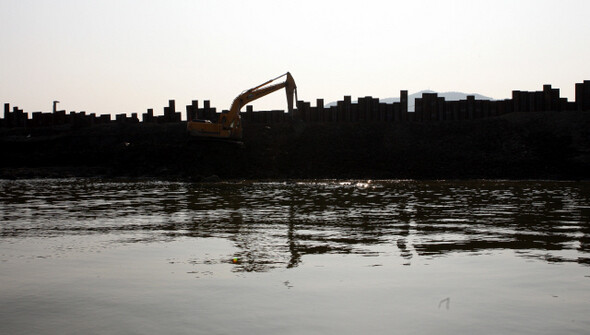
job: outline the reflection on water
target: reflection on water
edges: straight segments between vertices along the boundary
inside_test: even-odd
[[[403,181],[337,181],[274,183],[250,182],[211,184],[193,184],[158,182],[107,182],[83,180],[0,181],[1,237],[41,237],[84,234],[144,232],[123,241],[156,241],[172,239],[180,236],[225,238],[233,241],[237,249],[233,257],[208,261],[227,262],[237,257],[235,271],[265,271],[275,268],[296,268],[309,254],[355,254],[374,256],[381,252],[379,246],[394,245],[403,264],[411,265],[415,257],[436,257],[454,253],[486,253],[494,250],[511,249],[523,257],[539,258],[549,262],[574,262],[590,265],[590,183],[528,181],[524,182],[503,181],[433,182]]]
[[[590,329],[590,223],[590,183],[486,181],[457,182],[379,181],[331,181],[276,183],[251,182],[207,184],[156,182],[123,182],[75,180],[0,181],[0,334],[365,334],[458,334],[474,328],[480,334],[581,334]]]

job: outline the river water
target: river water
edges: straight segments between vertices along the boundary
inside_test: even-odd
[[[501,181],[356,181],[248,182],[203,184],[72,179],[52,180],[0,181],[0,334],[260,334],[587,334],[590,330],[590,182]]]

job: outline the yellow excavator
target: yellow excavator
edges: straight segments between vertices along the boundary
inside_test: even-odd
[[[297,99],[296,87],[294,79],[289,72],[284,74],[243,92],[234,99],[229,111],[225,111],[219,116],[218,120],[215,124],[209,120],[200,120],[196,119],[187,121],[187,129],[190,134],[194,136],[235,140],[240,140],[242,137],[242,126],[240,114],[241,108],[247,104],[253,101],[285,87],[286,91],[289,113],[293,113],[293,98]],[[283,77],[286,77],[285,81],[277,84],[268,85]]]

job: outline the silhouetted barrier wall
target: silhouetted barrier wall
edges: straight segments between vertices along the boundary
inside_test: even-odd
[[[360,97],[356,103],[352,103],[351,96],[346,96],[334,105],[326,107],[323,99],[317,99],[314,108],[310,102],[299,101],[292,115],[281,110],[261,111],[254,112],[252,106],[246,106],[246,111],[240,113],[244,122],[269,123],[278,123],[293,119],[309,122],[382,122],[391,123],[414,122],[434,122],[478,119],[497,116],[513,112],[562,111],[581,110],[590,112],[590,80],[586,80],[575,85],[575,103],[560,97],[559,89],[544,84],[542,91],[529,92],[516,90],[512,92],[512,98],[503,100],[476,100],[474,96],[468,96],[465,100],[447,101],[436,93],[423,93],[422,97],[415,100],[415,108],[413,112],[408,111],[408,90],[400,90],[400,101],[388,104],[370,96]],[[29,120],[29,114],[15,106],[10,110],[10,103],[4,103],[4,118],[0,120],[0,127],[7,128],[30,127],[41,127],[67,125],[74,127],[86,127],[98,124],[113,123],[139,123],[138,114],[117,114],[113,121],[110,115],[99,115],[72,111],[68,114],[63,110],[54,110],[50,113],[34,112]],[[163,108],[163,115],[155,116],[152,108],[142,115],[142,123],[168,123],[181,122],[181,113],[176,111],[175,100],[169,100],[168,106]],[[210,104],[209,100],[203,101],[203,107],[199,108],[199,100],[193,100],[186,108],[186,119],[201,119],[217,121],[219,114]]]
[[[476,100],[474,96],[467,96],[465,100],[451,101],[446,101],[444,97],[439,97],[437,93],[423,93],[422,97],[415,100],[415,112],[409,112],[407,106],[407,91],[402,91],[400,95],[400,102],[391,104],[381,103],[378,98],[368,97],[359,98],[357,104],[351,104],[349,96],[345,96],[343,101],[338,101],[335,106],[324,108],[322,99],[318,99],[317,107],[311,107],[309,102],[298,102],[298,108],[296,117],[308,122],[363,122],[367,121],[380,122],[428,122],[478,119],[497,116],[513,112],[559,111],[576,110],[590,110],[590,81],[585,81],[576,85],[576,102],[570,102],[565,98],[560,98],[559,89],[552,88],[551,85],[543,85],[543,91],[534,92],[512,91],[512,99],[498,100]]]
[[[585,111],[590,110],[590,80],[586,80],[582,83],[577,83],[575,86],[575,98],[578,110],[583,110]]]

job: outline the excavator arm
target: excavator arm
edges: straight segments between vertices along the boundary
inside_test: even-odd
[[[230,127],[231,125],[239,116],[240,111],[242,107],[251,102],[283,88],[286,88],[286,93],[288,105],[288,110],[291,114],[293,110],[293,97],[297,98],[295,81],[289,72],[255,87],[245,91],[235,98],[225,119],[221,118],[224,127]],[[268,85],[282,77],[287,77],[284,82],[272,85]]]
[[[240,139],[242,136],[240,113],[242,107],[251,102],[285,87],[286,91],[289,112],[293,112],[293,107],[294,97],[297,101],[296,85],[294,80],[290,73],[288,72],[284,74],[243,92],[234,99],[229,111],[221,114],[217,123],[212,123],[200,120],[187,122],[187,129],[192,135],[208,137],[229,138]],[[283,77],[287,77],[284,82],[271,85],[270,84]]]

